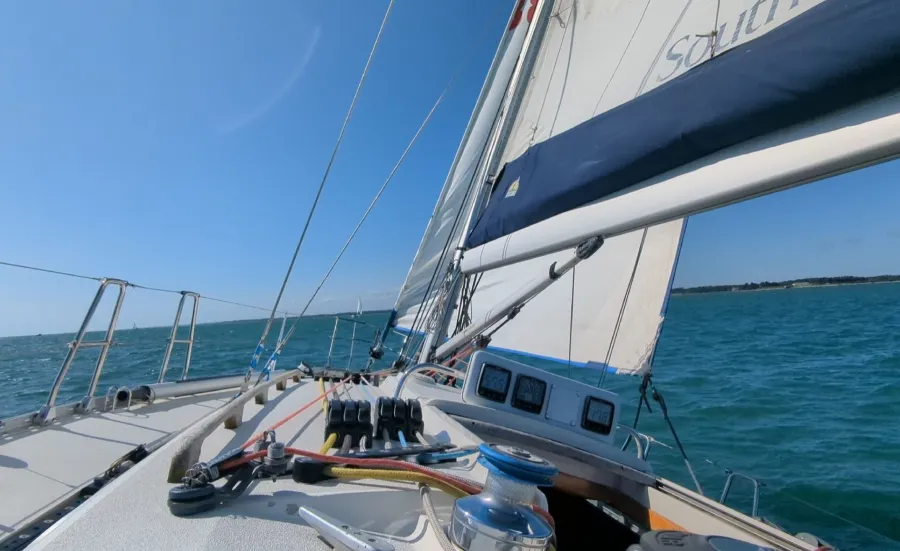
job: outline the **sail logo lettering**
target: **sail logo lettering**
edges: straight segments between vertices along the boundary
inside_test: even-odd
[[[751,6],[722,23],[717,30],[714,36],[707,32],[702,34],[697,33],[685,34],[676,39],[665,51],[666,68],[662,69],[655,79],[657,83],[663,83],[688,70],[711,57],[711,48],[715,56],[741,43],[756,37],[785,22],[788,18],[821,1],[817,0],[755,0]]]
[[[517,178],[510,186],[505,193],[504,198],[509,198],[515,196],[519,188],[519,184],[520,180]]]

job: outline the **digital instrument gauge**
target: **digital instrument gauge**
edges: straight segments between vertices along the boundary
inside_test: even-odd
[[[532,413],[538,414],[542,409],[547,386],[546,382],[539,379],[524,375],[520,375],[517,379],[513,395],[512,404],[513,407]]]
[[[511,372],[507,369],[488,364],[484,364],[477,391],[478,395],[490,400],[498,402],[505,402],[510,384],[511,376]]]
[[[612,424],[614,408],[613,404],[604,400],[593,397],[589,397],[586,399],[582,421],[582,428],[603,435],[608,435],[612,428]]]

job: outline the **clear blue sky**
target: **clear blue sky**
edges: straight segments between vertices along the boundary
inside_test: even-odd
[[[0,259],[180,289],[261,305],[271,305],[388,1],[320,0],[257,3],[205,0],[175,4],[149,2],[3,3],[0,12]],[[300,309],[455,68],[470,52],[474,56],[314,306],[316,311],[350,310],[360,294],[366,309],[392,306],[433,206],[508,15],[510,1],[458,0],[452,3],[398,0],[286,296],[285,307]],[[888,165],[697,217],[690,221],[677,279],[679,286],[803,276],[900,272],[897,167]],[[94,291],[94,283],[0,267],[0,335],[74,331]],[[120,326],[169,324],[177,297],[130,289]],[[259,317],[258,311],[204,302],[201,320]]]

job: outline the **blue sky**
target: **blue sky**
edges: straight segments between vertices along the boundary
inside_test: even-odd
[[[272,304],[387,2],[355,0],[248,2],[203,0],[176,4],[147,2],[30,3],[3,3],[0,8],[0,260],[119,278],[154,286],[190,290],[252,304]],[[456,148],[508,15],[509,2],[398,0],[285,298],[287,309],[300,309],[457,65],[472,51],[473,57],[315,304],[315,311],[350,310],[360,294],[365,308],[390,307],[407,270]],[[900,196],[895,165],[886,165],[691,219],[676,284],[692,285],[815,275],[899,273],[900,224],[893,212]],[[0,335],[74,331],[94,291],[94,283],[0,267]],[[121,319],[122,326],[169,324],[178,297],[131,289]],[[204,302],[201,320],[258,317],[257,311]]]

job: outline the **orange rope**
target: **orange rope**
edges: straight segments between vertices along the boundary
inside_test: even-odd
[[[350,376],[328,390],[322,393],[308,403],[304,405],[297,410],[280,420],[267,429],[265,430],[275,430],[294,418],[307,409],[326,397],[333,392],[344,386],[350,380]],[[240,447],[245,449],[251,446],[262,437],[266,431],[264,431],[254,435]]]
[[[357,458],[325,455],[295,448],[285,448],[285,453],[303,456],[330,464],[338,464],[372,468],[377,467],[404,470],[416,472],[426,475],[458,488],[463,491],[470,494],[480,493],[481,489],[471,484],[436,471],[416,464],[398,460],[371,458]],[[229,469],[265,456],[268,452],[264,450],[245,455],[222,464],[221,469]]]
[[[417,472],[458,489],[469,494],[476,494],[481,492],[482,488],[459,478],[417,464],[399,460],[375,458],[357,458],[326,455],[290,447],[285,447],[285,453],[307,457],[327,464],[337,464],[371,468],[376,467]],[[267,450],[250,453],[222,464],[221,469],[229,469],[263,457],[267,455]],[[533,504],[532,509],[546,520],[551,526],[555,526],[554,520],[548,511]]]
[[[473,351],[471,347],[467,346],[462,350],[452,357],[446,363],[447,367],[452,367],[451,365],[454,361],[463,357],[469,354]]]

